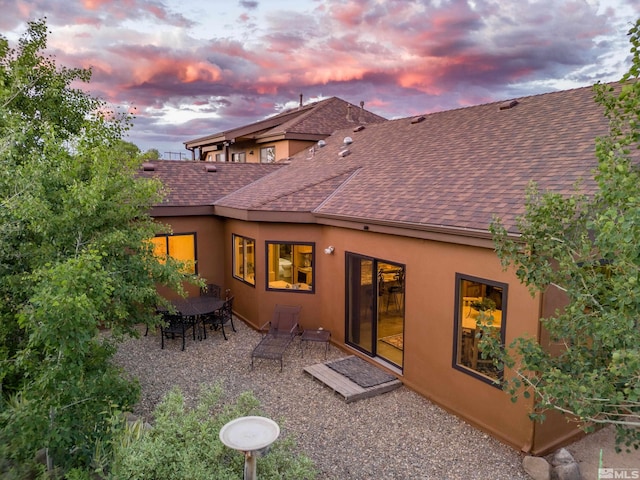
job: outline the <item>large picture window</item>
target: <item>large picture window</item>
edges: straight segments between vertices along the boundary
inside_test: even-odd
[[[315,261],[314,255],[315,249],[315,245],[310,243],[291,243],[267,242],[267,260],[268,264],[267,269],[267,283],[268,289],[284,290],[309,293],[314,291],[314,270],[313,266]]]
[[[233,234],[233,258],[232,262],[233,276],[242,281],[251,285],[255,285],[255,240],[250,238],[245,237]]]
[[[151,240],[154,245],[154,254],[162,261],[168,257],[185,263],[185,269],[182,273],[197,274],[196,265],[196,237],[195,233],[187,233],[185,234],[168,234],[158,235]]]
[[[456,274],[456,306],[455,310],[454,367],[462,370],[490,383],[502,378],[502,369],[495,365],[494,359],[482,352],[480,341],[484,335],[492,335],[504,345],[506,325],[506,315],[507,285],[505,284],[460,274]]]

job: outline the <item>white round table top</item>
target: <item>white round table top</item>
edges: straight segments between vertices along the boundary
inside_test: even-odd
[[[269,418],[257,416],[247,416],[235,419],[224,425],[220,430],[219,437],[223,444],[230,448],[244,452],[258,450],[266,447],[272,443],[278,438],[280,431],[278,424]]]

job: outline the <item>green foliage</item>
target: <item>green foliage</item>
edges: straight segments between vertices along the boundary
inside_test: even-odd
[[[152,148],[141,154],[140,153],[140,158],[143,160],[157,160],[161,158],[161,156],[160,152],[156,149]]]
[[[182,393],[177,389],[170,391],[155,411],[155,425],[137,440],[122,442],[122,446],[116,450],[116,458],[113,464],[112,478],[117,479],[123,478],[141,480],[150,479],[182,480],[235,479],[242,477],[244,458],[242,454],[223,445],[219,438],[219,432],[226,423],[241,416],[260,415],[259,403],[251,393],[244,393],[232,405],[221,405],[222,390],[217,386],[204,389],[197,406],[190,410],[186,409]],[[295,454],[295,444],[290,437],[278,439],[272,446],[268,454],[257,459],[257,475],[260,479],[273,480],[301,480],[316,478],[316,473],[311,461],[306,456]]]
[[[617,88],[599,84],[594,87],[596,100],[610,121],[610,134],[596,140],[597,168],[593,175],[599,190],[592,196],[577,194],[568,197],[548,192],[539,192],[533,184],[527,192],[525,215],[519,219],[518,227],[521,237],[515,240],[497,219],[491,227],[497,252],[504,266],[514,265],[519,279],[535,293],[556,287],[567,294],[568,305],[550,318],[541,320],[552,341],[564,343],[563,351],[551,353],[534,338],[517,338],[500,357],[515,374],[503,385],[514,397],[536,395],[537,408],[532,417],[543,421],[546,409],[554,409],[576,416],[587,431],[597,424],[615,424],[617,446],[640,447],[640,168],[638,163],[640,143],[640,55],[640,19],[630,31],[634,63]],[[498,355],[501,347],[495,343],[484,347]]]
[[[115,149],[122,158],[135,158],[141,155],[140,149],[136,145],[131,142],[121,140],[116,144]]]
[[[90,70],[58,68],[52,58],[43,56],[47,35],[45,21],[31,22],[15,50],[0,36],[0,172],[0,287],[0,465],[12,475],[29,470],[36,451],[46,447],[51,467],[63,472],[74,466],[81,471],[91,465],[98,444],[107,445],[114,434],[112,412],[130,407],[138,399],[138,384],[126,380],[111,362],[115,343],[125,335],[137,335],[136,323],[158,323],[154,310],[159,301],[156,285],[160,283],[181,292],[184,278],[175,262],[158,263],[148,239],[161,229],[148,215],[151,206],[163,198],[159,183],[139,177],[138,148],[120,139],[130,126],[130,117],[113,112],[105,103],[70,85],[90,81]],[[110,338],[99,334],[104,326],[112,329]]]

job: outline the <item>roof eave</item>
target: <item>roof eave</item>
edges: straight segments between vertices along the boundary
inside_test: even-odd
[[[403,222],[379,220],[374,220],[358,217],[316,213],[316,223],[324,225],[361,230],[372,232],[415,238],[474,246],[494,249],[492,234],[487,230],[483,230],[461,227]]]
[[[296,223],[311,224],[315,223],[315,216],[309,212],[273,211],[254,210],[225,206],[215,206],[215,215],[222,217],[239,220],[256,222],[287,223]]]
[[[277,132],[271,133],[272,132],[257,136],[256,137],[256,143],[264,143],[282,140],[295,140],[316,142],[327,137],[330,134],[313,134],[307,133],[285,132]]]
[[[312,105],[280,114],[254,123],[211,135],[194,139],[183,143],[187,149],[193,148],[211,143],[235,140],[236,138],[249,136],[265,130],[273,128],[283,124],[291,119],[301,115],[305,113],[316,106]]]

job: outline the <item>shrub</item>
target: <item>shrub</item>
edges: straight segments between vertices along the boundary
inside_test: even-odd
[[[146,431],[136,440],[123,440],[116,449],[111,474],[112,479],[150,480],[154,479],[173,480],[237,479],[242,477],[244,462],[243,455],[223,445],[219,438],[219,431],[226,423],[241,416],[260,415],[259,403],[252,393],[243,393],[233,404],[223,405],[221,401],[222,389],[218,386],[203,389],[198,405],[190,411],[186,409],[182,392],[176,388],[169,392],[154,412],[155,424],[153,428]],[[272,446],[268,454],[257,461],[257,475],[262,480],[310,480],[316,478],[316,471],[309,457],[296,453],[294,440],[289,437],[281,437]]]

